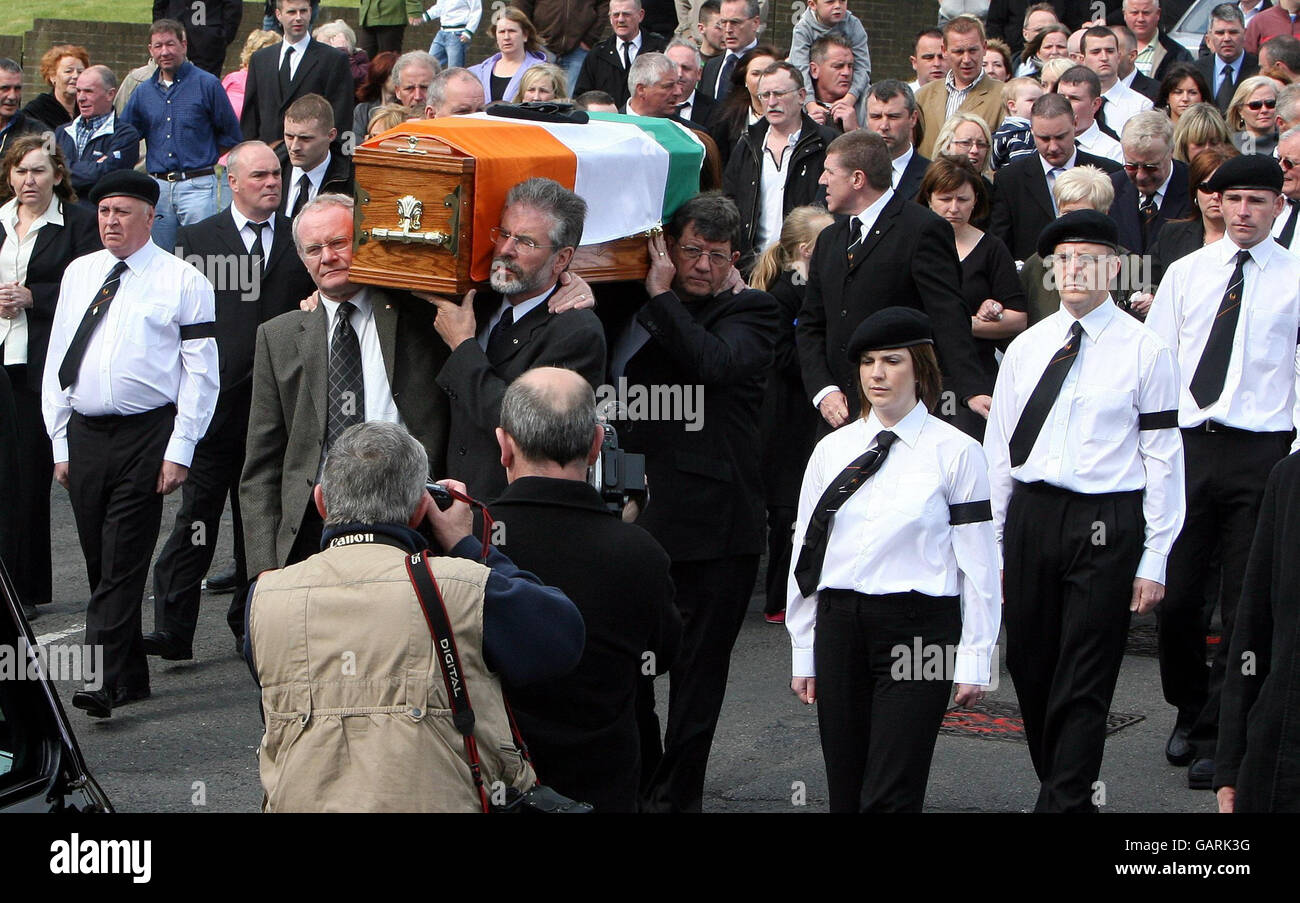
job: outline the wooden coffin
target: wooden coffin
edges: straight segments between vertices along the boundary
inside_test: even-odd
[[[398,128],[355,149],[357,246],[351,271],[354,282],[460,296],[477,284],[471,276],[476,230],[484,232],[479,238],[480,255],[488,232],[499,223],[497,217],[474,216],[476,159],[445,140]],[[570,268],[592,282],[644,279],[648,268],[647,233],[578,248]]]

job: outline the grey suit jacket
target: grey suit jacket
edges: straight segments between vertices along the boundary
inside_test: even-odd
[[[315,485],[325,437],[327,402],[327,315],[323,305],[312,312],[291,311],[262,324],[257,331],[253,378],[253,390],[245,462],[240,485],[240,500],[250,576],[285,565]],[[433,329],[434,307],[415,298],[371,288],[369,293],[388,380],[398,411],[408,430],[427,449],[431,477],[444,477],[449,416],[446,396],[434,381],[449,351]]]

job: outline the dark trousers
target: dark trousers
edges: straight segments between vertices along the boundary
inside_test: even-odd
[[[358,46],[372,59],[380,52],[394,51],[401,54],[406,25],[385,25],[383,26],[363,26],[359,28],[359,37]]]
[[[744,618],[757,576],[758,555],[748,555],[703,561],[673,562],[670,573],[676,590],[675,602],[683,620],[683,635],[678,657],[670,672],[670,699],[663,754],[648,795],[647,807],[654,811],[701,812],[705,777],[710,749],[725,694],[732,649]]]
[[[149,412],[127,416],[84,417],[73,412],[68,429],[69,459],[69,492],[92,595],[87,606],[86,644],[103,646],[104,675],[103,688],[110,693],[118,686],[147,686],[149,679],[141,632],[141,603],[151,557],[159,532],[164,497],[155,490],[176,411],[170,405]]]
[[[1165,597],[1158,609],[1160,671],[1165,700],[1178,709],[1180,722],[1191,725],[1189,740],[1197,757],[1214,757],[1216,747],[1220,696],[1236,610],[1264,489],[1270,469],[1287,453],[1291,433],[1211,433],[1183,430],[1187,511],[1184,526],[1172,549],[1168,563],[1168,583]],[[1217,552],[1221,567],[1219,594],[1222,635],[1210,668],[1206,665],[1205,587],[1214,574],[1209,568]]]
[[[234,390],[221,396],[207,433],[197,445],[187,479],[181,488],[182,498],[171,532],[154,566],[155,629],[170,631],[187,646],[192,644],[199,614],[202,581],[211,566],[219,533],[221,516],[229,495],[232,504],[234,557],[236,565],[236,597],[240,598],[247,581],[242,524],[239,511],[238,484],[243,462],[251,395],[251,390]]]
[[[763,613],[770,615],[783,611],[786,607],[788,582],[791,568],[792,548],[792,530],[796,517],[796,508],[791,506],[775,506],[770,504],[767,508],[768,536],[768,552],[765,585],[766,602]]]
[[[1004,530],[1004,621],[1007,633],[1007,664],[1019,700],[1030,754],[1041,784],[1035,812],[1093,812],[1093,786],[1099,775],[1104,749],[1106,721],[1122,661],[1130,615],[1131,589],[1144,545],[1142,492],[1082,495],[1041,484],[1016,484],[1009,503]]]
[[[959,597],[932,597],[917,593],[866,595],[851,591],[826,589],[819,592],[814,653],[819,730],[827,773],[830,812],[921,812],[932,756],[953,681],[946,665],[937,677],[914,660],[917,647],[941,647],[944,663],[960,640],[962,627]]]
[[[17,424],[17,472],[14,476],[15,504],[13,509],[2,514],[15,524],[13,557],[5,560],[20,600],[30,606],[52,601],[50,495],[53,471],[52,449],[43,418],[39,391],[30,388],[28,365],[9,365],[4,368],[12,385]]]

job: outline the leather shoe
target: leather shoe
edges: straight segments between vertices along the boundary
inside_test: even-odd
[[[108,692],[104,690],[87,690],[83,689],[74,693],[72,699],[73,706],[86,712],[90,717],[103,718],[111,718],[112,708],[112,700]]]
[[[39,613],[36,607],[25,603],[21,603],[22,612],[26,620],[30,622],[38,618],[39,617]]]
[[[1188,741],[1188,736],[1190,732],[1190,725],[1176,724],[1168,739],[1165,749],[1166,759],[1174,766],[1188,766],[1194,758],[1194,752]]]
[[[176,635],[169,631],[156,631],[143,636],[143,648],[146,655],[156,655],[167,661],[193,660],[192,644],[182,642]]]
[[[208,576],[204,583],[204,587],[207,591],[215,593],[225,593],[232,592],[235,588],[236,582],[235,565],[234,561],[230,561],[223,569]]]
[[[1213,789],[1215,774],[1215,761],[1211,758],[1195,758],[1188,769],[1188,789],[1202,789],[1206,790]]]
[[[120,686],[115,689],[113,696],[113,704],[116,708],[133,702],[148,699],[151,695],[151,688],[147,685],[141,686]]]

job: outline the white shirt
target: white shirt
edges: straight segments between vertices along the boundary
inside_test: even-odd
[[[624,48],[627,47],[630,61],[634,62],[639,52],[642,41],[642,33],[638,30],[637,34],[632,40],[628,41],[615,37],[616,48],[616,52],[621,62],[624,56]]]
[[[117,292],[86,347],[77,378],[67,390],[60,389],[58,374],[68,347],[84,315],[118,260],[106,249],[75,259],[64,273],[52,328],[43,378],[42,408],[56,463],[68,462],[67,425],[73,410],[87,416],[137,414],[174,402],[178,412],[163,459],[189,467],[197,441],[205,434],[216,405],[219,388],[219,365],[215,338],[180,339],[181,326],[213,323],[215,312],[213,285],[194,267],[148,241],[129,258]]]
[[[1088,129],[1076,135],[1076,142],[1085,152],[1110,159],[1122,165],[1124,161],[1123,151],[1120,143],[1101,131],[1095,119]]]
[[[801,135],[801,130],[797,130],[788,136],[786,143],[782,146],[779,160],[775,157],[765,142],[762,149],[763,160],[759,185],[760,214],[755,237],[757,246],[760,250],[779,238],[784,218],[784,193],[788,172],[786,164],[792,156],[794,147]]]
[[[285,43],[280,52],[277,64],[277,71],[283,64],[285,55],[291,46],[294,51],[290,60],[290,80],[294,79],[303,58],[308,45],[311,40],[309,32],[297,43],[292,45]]]
[[[299,188],[302,176],[306,175],[309,181],[310,187],[307,200],[310,201],[315,198],[319,191],[325,174],[330,164],[330,155],[328,152],[322,161],[314,168],[305,172],[296,166],[291,166],[290,181],[286,187],[287,193],[283,208],[285,212],[292,211],[299,193]]]
[[[693,89],[689,97],[678,106],[676,113],[680,118],[687,120],[691,120],[695,104],[695,100],[698,88]]]
[[[535,308],[549,297],[553,290],[553,286],[546,289],[541,293],[526,299],[514,305],[504,298],[498,309],[487,322],[476,338],[481,349],[486,352],[489,337],[492,330],[500,320],[506,309],[513,306],[512,323],[517,323]]]
[[[1110,90],[1101,94],[1106,100],[1103,106],[1106,122],[1110,129],[1122,137],[1123,127],[1133,115],[1153,109],[1153,104],[1150,99],[1125,86],[1117,80]]]
[[[861,212],[854,214],[861,223],[858,234],[849,236],[849,244],[857,240],[863,240],[874,225],[884,207],[892,200],[894,194],[892,188],[886,191],[874,202]],[[829,385],[820,390],[813,398],[814,407],[818,407],[824,398],[835,391],[841,391],[838,385]],[[847,243],[845,247],[845,253],[849,245]]]
[[[365,416],[366,421],[381,421],[403,424],[392,395],[373,315],[373,308],[366,288],[347,300],[356,307],[348,320],[358,338],[362,358]],[[333,300],[321,293],[321,301],[327,311],[327,352],[331,350],[336,320],[341,302]]]
[[[424,17],[425,21],[441,20],[441,29],[459,29],[466,28],[471,32],[477,29],[480,21],[482,10],[481,0],[443,0],[425,10]]]
[[[909,145],[908,149],[900,156],[891,160],[891,179],[892,181],[891,188],[896,190],[903,174],[915,153],[915,148]]]
[[[14,282],[25,286],[27,279],[27,271],[33,249],[42,227],[48,224],[61,226],[64,222],[59,199],[54,197],[44,212],[33,221],[21,242],[17,237],[19,201],[14,197],[0,208],[0,222],[5,234],[4,242],[0,247],[0,283]],[[27,346],[29,334],[27,311],[22,309],[11,319],[0,319],[0,344],[3,348],[3,365],[22,365],[28,362]]]
[[[1300,202],[1292,201],[1287,204],[1275,220],[1270,234],[1275,238],[1279,239],[1294,209],[1300,217],[1300,208],[1292,205]],[[1300,220],[1298,220],[1290,242],[1286,247],[1294,254],[1300,249]],[[5,271],[0,265],[0,275]]]
[[[1181,390],[1178,407],[1180,427],[1196,427],[1209,419],[1239,429],[1276,433],[1292,429],[1295,396],[1297,335],[1300,328],[1300,259],[1269,238],[1250,249],[1251,259],[1243,269],[1245,288],[1222,395],[1206,409],[1200,409],[1190,392],[1190,385],[1206,345],[1240,249],[1228,236],[1173,263],[1167,270],[1149,312],[1147,325],[1175,351],[1181,373]]]
[[[253,221],[240,212],[237,206],[232,203],[229,209],[233,220],[247,251],[251,254],[254,240],[253,231],[245,227]],[[273,212],[261,226],[261,237],[264,254],[269,258],[274,240],[275,216]],[[263,263],[265,267],[265,258]]]
[[[1058,212],[1056,198],[1053,189],[1055,180],[1058,175],[1073,168],[1077,163],[1077,150],[1074,150],[1065,164],[1059,167],[1055,167],[1039,154],[1038,158],[1043,169],[1048,188],[1048,195],[1051,200],[1054,212]]]
[[[753,42],[745,47],[734,50],[723,50],[724,55],[722,63],[719,68],[717,77],[714,84],[713,96],[717,99],[722,78],[722,71],[726,64],[727,55],[735,57],[738,65],[739,60],[744,54],[758,45],[757,37]],[[734,73],[734,64],[732,70]]]
[[[987,465],[978,442],[931,415],[919,403],[890,430],[898,437],[878,471],[841,506],[832,519],[818,589],[833,588],[874,595],[915,591],[932,596],[961,596],[962,629],[953,678],[956,683],[988,685],[991,675],[991,653],[999,631],[1001,599],[996,544],[991,520],[950,526],[950,505],[989,499]],[[793,646],[793,676],[815,676],[813,657],[818,597],[803,597],[793,574],[806,531],[821,495],[846,466],[871,447],[883,426],[873,411],[820,440],[805,471],[799,502],[787,599],[786,624]]]
[[[1024,409],[1053,355],[1064,346],[1075,318],[1064,306],[1020,335],[1008,347],[998,373],[984,445],[990,468],[992,508],[999,549],[1013,482],[1042,482],[1084,495],[1142,490],[1146,540],[1136,576],[1164,584],[1166,559],[1185,518],[1182,436],[1173,428],[1139,430],[1138,415],[1174,411],[1178,395],[1178,370],[1172,352],[1153,330],[1121,312],[1109,298],[1079,321],[1083,329],[1081,347],[1026,461],[1013,469],[1008,444]]]

